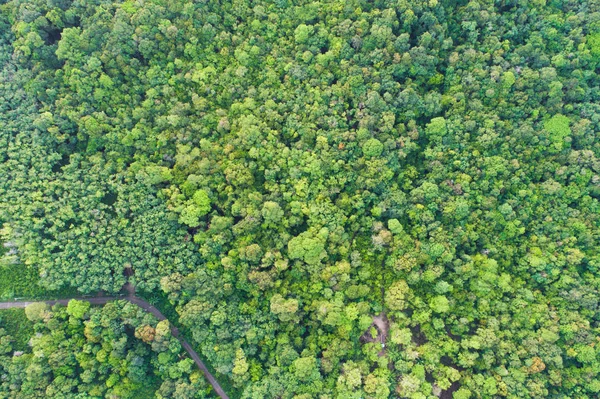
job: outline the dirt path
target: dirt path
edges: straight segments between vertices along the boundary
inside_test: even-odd
[[[373,324],[378,328],[379,332],[379,337],[382,344],[385,344],[386,342],[389,330],[389,322],[385,313],[381,313],[380,315],[376,316],[373,317]]]
[[[366,343],[378,343],[381,345],[381,349],[378,354],[380,357],[385,355],[386,351],[386,344],[389,331],[389,321],[387,318],[386,314],[382,312],[381,314],[373,317],[373,322],[367,331],[360,338],[361,342]],[[374,327],[376,331],[376,335],[371,333]]]
[[[88,302],[93,305],[103,305],[111,301],[118,300],[125,300],[136,305],[155,316],[160,321],[168,319],[156,308],[149,303],[135,296],[135,290],[133,286],[129,285],[124,288],[128,295],[124,297],[114,297],[106,296],[87,298],[76,298],[45,301],[30,301],[8,302],[0,302],[0,309],[23,308],[30,304],[38,302],[43,302],[49,305],[61,304],[66,306],[71,299],[75,299]],[[223,399],[229,399],[228,396],[191,346],[186,340],[179,336],[179,332],[177,328],[171,326],[171,332],[180,342],[182,346],[204,374],[205,377],[212,386],[215,392]]]

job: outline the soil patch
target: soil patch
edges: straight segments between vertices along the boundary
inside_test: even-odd
[[[385,313],[381,313],[381,314],[373,317],[373,322],[367,331],[362,335],[360,339],[362,343],[371,342],[377,342],[381,344],[382,348],[378,355],[382,357],[385,353],[385,346],[389,332],[389,321]],[[377,334],[374,338],[371,332],[371,328],[376,328]]]

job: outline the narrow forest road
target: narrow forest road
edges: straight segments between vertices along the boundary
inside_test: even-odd
[[[38,302],[43,302],[49,305],[61,304],[66,306],[71,299],[86,301],[93,305],[103,305],[111,301],[118,300],[125,300],[136,305],[155,316],[159,320],[168,320],[156,307],[135,295],[135,288],[128,283],[124,288],[128,295],[123,297],[99,296],[100,297],[84,298],[76,297],[68,299],[41,301],[26,301],[0,302],[0,309],[20,308],[24,308],[30,304]],[[228,396],[191,346],[186,340],[179,336],[179,332],[177,328],[173,326],[171,328],[172,335],[178,339],[182,346],[197,365],[213,388],[216,393],[223,399],[229,399]]]

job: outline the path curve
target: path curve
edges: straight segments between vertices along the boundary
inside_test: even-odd
[[[118,300],[125,300],[136,305],[155,316],[159,321],[168,320],[157,308],[139,297],[135,296],[134,291],[130,289],[125,289],[130,295],[122,297],[103,296],[87,298],[75,297],[67,299],[40,301],[26,301],[0,302],[0,309],[20,308],[24,308],[29,305],[34,303],[41,302],[51,305],[60,304],[66,306],[71,299],[86,301],[93,305],[103,305],[111,301]],[[178,339],[182,346],[197,365],[213,388],[216,393],[223,399],[229,399],[228,396],[191,346],[186,340],[179,336],[179,332],[176,327],[171,326],[172,335]]]

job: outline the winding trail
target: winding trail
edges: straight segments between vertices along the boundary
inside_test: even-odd
[[[41,301],[24,301],[0,302],[0,309],[20,308],[24,308],[28,305],[38,302],[43,302],[49,305],[61,304],[66,306],[71,299],[86,301],[93,305],[103,305],[111,301],[118,300],[125,300],[136,305],[155,316],[159,321],[168,320],[158,309],[149,303],[135,295],[135,289],[131,284],[127,283],[124,288],[128,295],[122,297],[110,296],[102,296],[87,298],[75,297],[68,299]],[[172,335],[178,339],[182,346],[197,365],[213,388],[215,392],[223,399],[229,399],[228,396],[191,346],[185,339],[181,337],[177,328],[171,325],[171,329]]]

